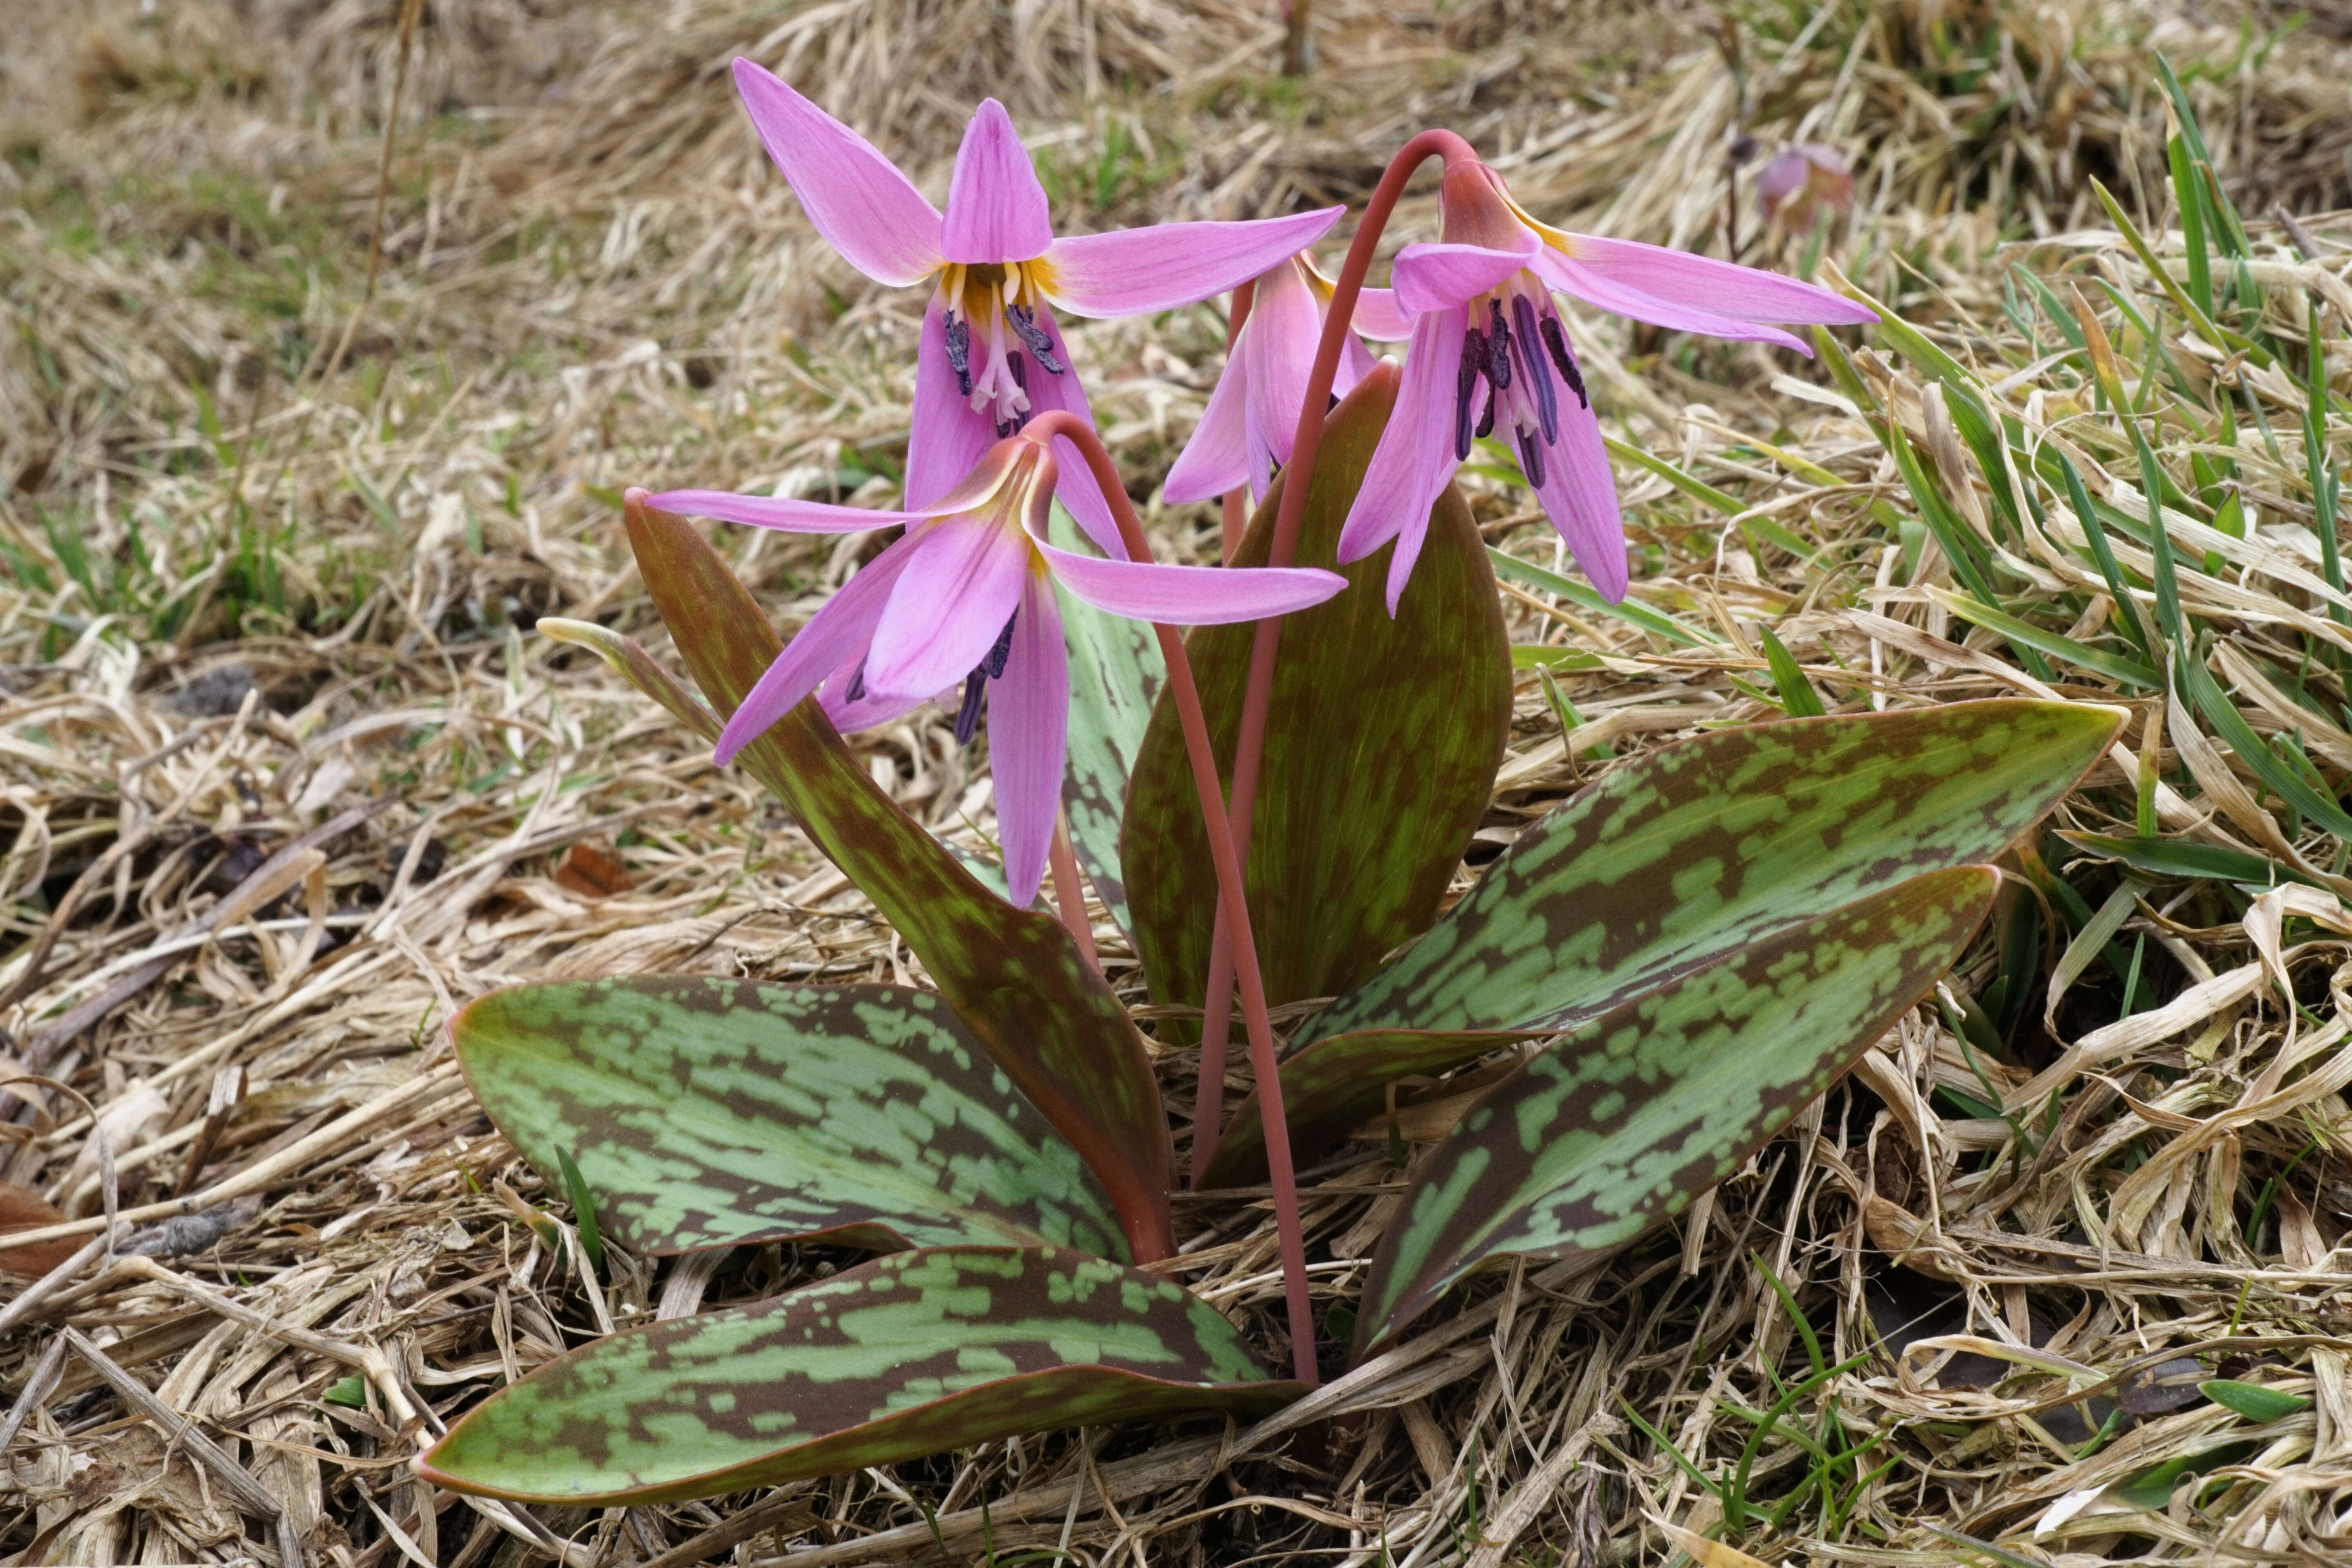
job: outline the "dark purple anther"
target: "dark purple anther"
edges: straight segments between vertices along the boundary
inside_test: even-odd
[[[1477,437],[1482,438],[1491,435],[1496,422],[1497,401],[1497,395],[1490,388],[1475,433]]]
[[[1509,331],[1506,323],[1500,302],[1490,299],[1491,325],[1486,340],[1486,374],[1497,389],[1506,389],[1511,384],[1512,375],[1509,350]]]
[[[863,700],[866,692],[866,661],[861,659],[844,695],[844,701],[854,702]]]
[[[1516,432],[1522,471],[1531,488],[1540,489],[1545,480],[1546,469],[1543,445],[1530,432],[1520,430]]]
[[[967,676],[961,706],[954,723],[954,736],[959,746],[969,744],[977,730],[981,715],[982,697],[985,688],[985,678],[982,669],[975,668]]]
[[[970,357],[971,339],[969,324],[953,317],[949,317],[944,325],[944,337],[947,354],[958,381],[961,395],[968,398],[973,388]]]
[[[1008,662],[1017,619],[1017,608],[1013,615],[1009,616],[995,643],[980,667],[990,679],[1002,678]]]
[[[1563,379],[1578,397],[1580,407],[1590,408],[1589,397],[1573,357],[1566,343],[1560,324],[1556,316],[1546,315],[1540,323],[1541,336],[1551,359]]]
[[[1472,437],[1472,400],[1486,357],[1484,335],[1474,327],[1466,331],[1457,381],[1457,400],[1454,414],[1454,448],[1457,461],[1467,459]]]
[[[1556,438],[1559,430],[1557,395],[1549,369],[1535,347],[1539,334],[1534,305],[1524,294],[1514,299],[1517,335],[1513,344],[1534,399],[1543,437],[1547,443]]]
[[[1062,374],[1067,367],[1056,358],[1053,341],[1049,335],[1035,324],[1034,310],[1016,305],[1006,307],[1008,317],[1016,333],[1042,366],[1051,374]]]

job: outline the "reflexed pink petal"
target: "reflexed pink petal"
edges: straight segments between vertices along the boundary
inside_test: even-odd
[[[675,513],[781,531],[835,533],[857,532],[907,523],[927,513],[868,510],[805,500],[696,489],[665,491],[651,498],[649,505]]]
[[[1040,544],[1054,575],[1079,598],[1098,608],[1133,619],[1179,625],[1209,625],[1254,620],[1306,608],[1329,598],[1346,585],[1339,574],[1315,568],[1230,568],[1169,565],[1085,556]]]
[[[946,206],[940,246],[948,260],[969,264],[1026,261],[1045,254],[1054,241],[1046,196],[1029,156],[1002,104],[991,98],[982,101],[969,124],[958,152]]]
[[[1546,451],[1546,480],[1537,492],[1538,500],[1593,585],[1612,603],[1622,601],[1629,584],[1626,550],[1615,482],[1595,414],[1565,398],[1561,404],[1559,435]]]
[[[1163,487],[1163,499],[1172,503],[1209,500],[1250,484],[1252,475],[1244,428],[1244,405],[1247,395],[1242,356],[1237,353],[1230,357],[1212,391],[1202,418],[1169,472]]]
[[[1050,446],[1057,466],[1056,495],[1085,533],[1101,548],[1114,549],[1118,534],[1108,502],[1076,444],[1059,437]],[[1028,388],[1034,415],[1056,409],[1070,411],[1092,426],[1091,410],[1075,365],[1059,375],[1045,372],[1031,363]],[[1037,316],[1039,326],[1048,328],[1057,342],[1066,342],[1049,308],[1040,305]]]
[[[1419,243],[1404,247],[1392,264],[1391,276],[1396,307],[1410,315],[1459,307],[1521,271],[1544,246],[1532,230],[1522,230],[1524,244],[1507,250],[1457,243]]]
[[[1253,497],[1265,491],[1274,468],[1289,460],[1297,420],[1321,335],[1322,314],[1302,272],[1295,263],[1285,263],[1262,277],[1237,349],[1244,363],[1244,388],[1246,395],[1244,428],[1252,479],[1249,488]]]
[[[1372,372],[1376,363],[1375,358],[1352,331],[1345,337],[1333,386],[1333,393],[1342,398]]]
[[[889,160],[856,132],[837,121],[753,61],[738,58],[733,66],[735,83],[761,141],[822,237],[862,272],[886,284],[905,285],[919,281],[941,264],[941,216]]]
[[[1565,235],[1565,260],[1584,272],[1656,300],[1749,323],[1860,324],[1876,321],[1876,312],[1828,289],[1771,272],[1640,242],[1581,235]]]
[[[990,652],[1019,600],[1032,564],[1028,541],[1020,530],[994,518],[953,518],[938,521],[924,531],[874,632],[866,676],[867,689],[878,695],[929,696],[961,680]]]
[[[925,313],[919,341],[916,382],[904,487],[906,503],[910,509],[926,510],[965,480],[997,438],[992,416],[973,410],[959,389],[945,347],[944,308],[936,292]]]
[[[870,641],[898,582],[929,527],[919,525],[860,570],[792,637],[725,726],[715,751],[716,762],[725,766],[745,744],[761,735]]]
[[[1352,319],[1352,325],[1357,332],[1378,341],[1403,341],[1412,337],[1416,317],[1397,304],[1394,291],[1391,289],[1366,288],[1360,290]]]
[[[1532,265],[1532,269],[1549,286],[1614,314],[1672,330],[1693,332],[1730,341],[1764,342],[1789,348],[1810,356],[1812,349],[1804,341],[1779,327],[1744,321],[1698,307],[1665,300],[1591,269],[1548,248]]]
[[[1346,209],[1339,206],[1263,220],[1178,223],[1056,239],[1046,255],[1045,291],[1057,304],[1082,317],[1118,317],[1167,310],[1200,301],[1260,275],[1318,240]]]
[[[1459,465],[1454,447],[1455,390],[1465,325],[1459,311],[1448,310],[1421,316],[1409,349],[1396,403],[1341,533],[1336,555],[1342,563],[1360,560],[1391,539],[1401,539],[1397,560],[1408,575],[1424,533],[1430,509]],[[1392,562],[1391,584],[1402,584]]]
[[[988,683],[988,733],[999,834],[1010,902],[1026,909],[1035,898],[1047,861],[1066,760],[1070,683],[1060,613],[1050,586],[1041,575],[1031,575],[1023,592],[1010,654],[1002,678]]]

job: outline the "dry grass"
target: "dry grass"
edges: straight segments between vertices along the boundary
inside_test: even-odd
[[[2011,264],[2094,302],[2170,483],[2185,630],[2276,770],[2298,745],[2331,798],[2352,772],[2343,626],[2328,617],[2295,378],[2197,342],[2091,195],[2095,175],[2172,251],[2151,43],[2178,63],[2256,242],[2262,326],[2294,344],[2315,299],[2341,345],[2352,245],[2327,221],[2311,262],[2263,215],[2351,207],[2337,28],[2270,37],[2273,16],[2062,0],[1745,8],[1729,58],[1705,8],[1496,0],[1425,9],[1322,0],[1318,73],[1280,79],[1275,6],[1145,0],[431,6],[404,51],[398,0],[58,7],[7,44],[0,350],[1,1007],[21,1109],[1,1173],[79,1219],[119,1208],[146,1257],[69,1269],[0,1307],[9,1426],[0,1544],[24,1563],[279,1560],[365,1563],[1002,1561],[1662,1563],[1699,1531],[1769,1560],[1826,1562],[2341,1561],[2352,1543],[2352,1347],[2337,1245],[2352,1215],[2345,841],[2294,812],[2192,700],[2158,726],[2066,498],[2028,477],[2032,526],[2011,521],[1943,411],[1964,391],[2076,458],[2098,498],[2145,520],[2131,441]],[[906,953],[772,806],[610,679],[521,629],[557,611],[656,635],[613,525],[611,493],[629,481],[892,493],[916,300],[868,289],[821,248],[740,123],[722,65],[751,51],[867,130],[936,189],[972,97],[1012,104],[1073,226],[1258,214],[1361,195],[1396,140],[1433,120],[1474,136],[1544,216],[1721,253],[1731,136],[1835,142],[1862,170],[1862,199],[1825,250],[1958,361],[1944,374],[1875,340],[1849,391],[1888,412],[2043,648],[1976,628],[1884,434],[1790,359],[1588,323],[1595,389],[1620,438],[1641,600],[1685,628],[1681,641],[1514,591],[1515,636],[1601,656],[1565,677],[1573,735],[1530,681],[1495,804],[1463,875],[1614,755],[1779,710],[1759,637],[1771,627],[1832,710],[2031,690],[2133,707],[2126,745],[2061,826],[2131,835],[2146,751],[2164,841],[2263,854],[2310,877],[2311,900],[2251,900],[2225,881],[2058,862],[2118,945],[2042,1005],[2078,915],[1987,945],[1808,1119],[1674,1227],[1598,1267],[1531,1265],[1480,1285],[1425,1334],[1255,1432],[1061,1434],[712,1505],[497,1519],[416,1486],[401,1462],[448,1412],[610,1323],[769,1292],[834,1265],[818,1249],[758,1248],[706,1280],[620,1256],[600,1283],[454,1074],[439,1026],[456,1005],[510,981],[623,971],[919,980]],[[1222,330],[1202,310],[1072,333],[1114,448],[1148,495],[1206,396]],[[1244,1194],[1182,1201],[1189,1283],[1278,1343],[1272,1226]],[[856,742],[911,811],[976,843],[990,826],[985,767],[930,714]],[[1307,1214],[1320,1295],[1348,1300],[1395,1173],[1371,1142],[1318,1173]],[[782,619],[804,616],[850,557],[757,533],[721,542]],[[2052,1513],[2058,1499],[2194,1455],[2210,1476],[2146,1511]],[[1548,564],[1550,535],[1499,479],[1470,480],[1490,538]],[[2308,1404],[2257,1424],[2197,1392],[2210,1376],[2258,1382]],[[2234,460],[2244,540],[2199,534],[2226,494],[2198,463]],[[1199,549],[1206,510],[1155,508],[1164,551]],[[1801,266],[1806,245],[1741,220],[1743,250]],[[142,1212],[192,1192],[214,1221],[173,1232]],[[100,1375],[100,1356],[151,1390],[163,1419]],[[236,1489],[241,1473],[284,1504],[282,1529]],[[2020,879],[2000,931],[2041,910]],[[1748,1528],[1717,1530],[1736,1478]]]

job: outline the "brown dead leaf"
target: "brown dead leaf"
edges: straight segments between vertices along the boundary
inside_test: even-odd
[[[15,1184],[0,1183],[0,1235],[63,1223],[67,1217],[37,1193]],[[80,1248],[78,1240],[69,1238],[18,1248],[0,1250],[0,1272],[28,1278],[40,1278],[61,1264]]]
[[[568,891],[588,898],[606,898],[631,889],[635,883],[616,860],[583,843],[573,844],[551,879]]]

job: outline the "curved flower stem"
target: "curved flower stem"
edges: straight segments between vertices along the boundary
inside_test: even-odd
[[[1428,156],[1440,155],[1449,166],[1477,155],[1455,132],[1434,128],[1415,135],[1394,155],[1370,200],[1338,277],[1298,416],[1265,564],[1285,567],[1293,564],[1309,486],[1323,435],[1330,395],[1354,310],[1381,234],[1410,177]],[[1229,808],[1238,857],[1246,867],[1282,622],[1278,616],[1256,622],[1240,721]],[[1204,994],[1203,1056],[1195,1128],[1192,1172],[1195,1184],[1214,1152],[1222,1118],[1223,1045],[1230,1028],[1234,964],[1234,934],[1221,900]],[[1272,1108],[1263,1075],[1258,1085],[1262,1105]],[[1210,1068],[1217,1068],[1213,1091]]]
[[[1232,826],[1223,808],[1223,793],[1203,708],[1181,637],[1171,626],[1155,624],[1154,629],[1168,668],[1169,690],[1181,723],[1222,900],[1234,910],[1243,1009],[1262,1103],[1266,1107],[1266,1147],[1286,1297],[1296,1377],[1311,1387],[1319,1382],[1301,1222],[1286,1125],[1282,1110],[1272,1028],[1257,963]],[[1135,561],[1149,561],[1149,547],[1118,471],[1092,428],[1066,411],[1050,411],[1030,421],[1026,430],[1040,440],[1067,437],[1085,457],[1112,510],[1128,556]]]
[[[1230,565],[1242,540],[1245,528],[1246,490],[1238,487],[1221,497],[1221,563]],[[1226,349],[1229,362],[1254,302],[1255,279],[1239,284],[1232,292]],[[1223,1041],[1218,1047],[1222,1058]]]
[[[1079,870],[1069,838],[1066,814],[1057,811],[1050,850],[1050,868],[1058,913],[1088,966],[1099,973],[1100,964]]]

